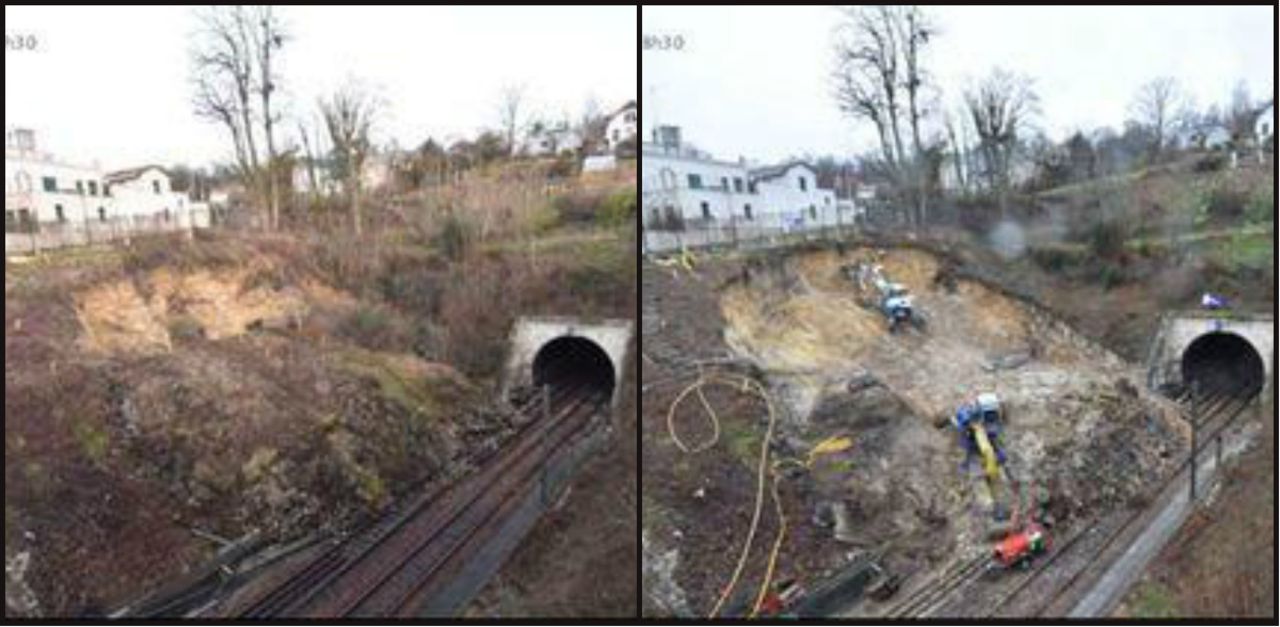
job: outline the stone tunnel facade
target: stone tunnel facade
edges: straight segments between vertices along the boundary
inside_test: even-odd
[[[1148,386],[1155,390],[1170,385],[1188,385],[1188,377],[1212,375],[1220,380],[1229,379],[1238,384],[1248,386],[1260,375],[1256,389],[1264,395],[1271,393],[1274,374],[1274,317],[1268,314],[1252,314],[1201,312],[1175,312],[1163,316],[1151,346],[1148,358]]]
[[[582,363],[589,363],[590,354],[597,352],[607,358],[613,380],[611,402],[616,405],[626,370],[627,354],[633,331],[632,321],[612,319],[590,321],[566,317],[526,317],[518,320],[513,330],[503,389],[504,396],[514,388],[536,383],[536,377],[546,370],[542,366],[548,355],[561,352],[572,358],[580,356]]]

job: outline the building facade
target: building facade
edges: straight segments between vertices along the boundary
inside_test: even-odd
[[[803,228],[848,223],[854,218],[852,203],[837,204],[834,191],[817,187],[817,176],[814,167],[800,160],[769,167],[750,167],[745,160],[723,161],[682,142],[678,127],[658,127],[653,141],[641,145],[641,162],[644,216],[644,227],[659,230],[730,223],[761,228]]]
[[[16,129],[6,133],[5,184],[6,233],[89,228],[145,218],[160,222],[172,220],[175,228],[190,226],[193,218],[190,204],[185,194],[172,191],[169,175],[157,165],[106,173],[99,165],[73,163],[38,149],[33,131]],[[206,215],[195,218],[198,227],[208,220]]]
[[[631,101],[625,104],[611,116],[605,130],[605,139],[608,150],[612,153],[629,140],[634,140],[637,135],[637,109],[635,101]]]

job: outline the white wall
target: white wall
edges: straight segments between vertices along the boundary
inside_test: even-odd
[[[645,224],[652,222],[652,209],[673,206],[687,222],[699,222],[704,220],[703,202],[713,221],[728,221],[732,215],[745,220],[745,206],[749,204],[756,215],[760,212],[760,199],[754,194],[749,194],[749,173],[745,166],[736,164],[664,154],[645,150],[641,155],[642,187],[645,197]],[[698,175],[701,180],[701,189],[690,188],[690,174]],[[736,191],[735,180],[741,181],[742,192]],[[723,187],[727,180],[727,189]]]
[[[188,201],[184,194],[172,192],[169,176],[160,168],[149,168],[136,178],[111,185],[111,192],[114,208],[108,208],[108,218],[152,216],[162,214],[167,210],[173,215],[187,211]]]
[[[761,201],[761,206],[769,213],[782,215],[789,219],[799,220],[805,224],[822,223],[836,223],[836,199],[833,191],[817,188],[816,173],[812,168],[802,164],[793,164],[781,176],[757,181],[757,188]],[[805,189],[801,190],[799,178],[805,179]]]
[[[617,113],[609,122],[606,128],[606,141],[609,149],[614,150],[622,143],[631,138],[635,137],[637,133],[637,116],[635,108],[627,108]]]
[[[110,199],[104,197],[104,173],[95,168],[61,163],[33,153],[28,157],[11,155],[6,151],[5,174],[6,211],[30,210],[35,219],[41,222],[58,222],[58,207],[62,206],[64,219],[69,222],[82,222],[87,218],[96,218],[98,206],[106,207],[110,212]],[[57,192],[45,192],[44,177],[54,177]],[[76,188],[79,181],[83,194]]]

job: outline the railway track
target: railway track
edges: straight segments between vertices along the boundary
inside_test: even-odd
[[[1220,436],[1254,400],[1243,388],[1207,390],[1201,395],[1193,395],[1189,390],[1180,394],[1173,399],[1188,410],[1188,421],[1198,433],[1203,431],[1208,434],[1199,442],[1206,443]],[[1069,552],[1100,520],[1096,518],[1083,523],[1080,529],[1064,544],[1054,548],[1053,553],[1044,559],[986,613],[985,617],[995,617],[1033,583],[1046,574],[1058,559]],[[1152,509],[1148,507],[1136,510],[1110,531],[1097,549],[1093,551],[1089,563],[1095,563],[1098,558],[1114,548],[1119,539],[1126,536]],[[1048,599],[1036,605],[1030,616],[1043,617],[1047,611],[1060,604],[1069,592],[1075,589],[1083,576],[1095,570],[1086,566],[1076,570]],[[1156,494],[1163,496],[1181,476],[1184,469],[1194,458],[1189,454],[1179,467],[1161,482]],[[1203,450],[1200,444],[1195,452]],[[1157,498],[1156,502],[1163,502],[1163,498]]]
[[[446,487],[422,494],[360,531],[332,544],[295,574],[263,594],[235,615],[244,618],[291,617],[323,618],[447,616],[457,611],[478,587],[474,570],[479,562],[498,564],[520,538],[510,532],[547,504],[546,472],[570,458],[596,425],[600,407],[607,403],[607,396],[589,386],[570,384],[553,388],[558,390],[549,399],[533,398],[520,412],[541,412],[544,401],[549,407],[548,415],[529,420],[507,444],[482,462],[476,472]]]
[[[888,618],[926,617],[953,594],[977,579],[985,572],[990,560],[986,554],[980,553],[956,561],[949,565],[940,576],[925,583],[885,612],[880,616]]]

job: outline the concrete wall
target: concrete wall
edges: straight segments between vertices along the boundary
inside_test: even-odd
[[[1268,314],[1239,314],[1217,315],[1207,312],[1178,312],[1167,314],[1163,317],[1152,345],[1148,360],[1148,386],[1155,389],[1167,383],[1182,383],[1181,361],[1184,352],[1195,340],[1204,335],[1216,332],[1234,334],[1249,342],[1263,362],[1265,373],[1265,382],[1262,392],[1264,396],[1271,392],[1274,369],[1274,318]]]
[[[633,330],[632,321],[611,319],[607,320],[589,321],[565,317],[526,317],[518,320],[513,330],[503,392],[505,397],[511,389],[532,383],[532,368],[535,357],[546,344],[560,337],[577,337],[589,340],[601,348],[608,356],[613,366],[615,377],[614,397],[612,401],[615,406],[621,390],[627,362],[627,353]]]

